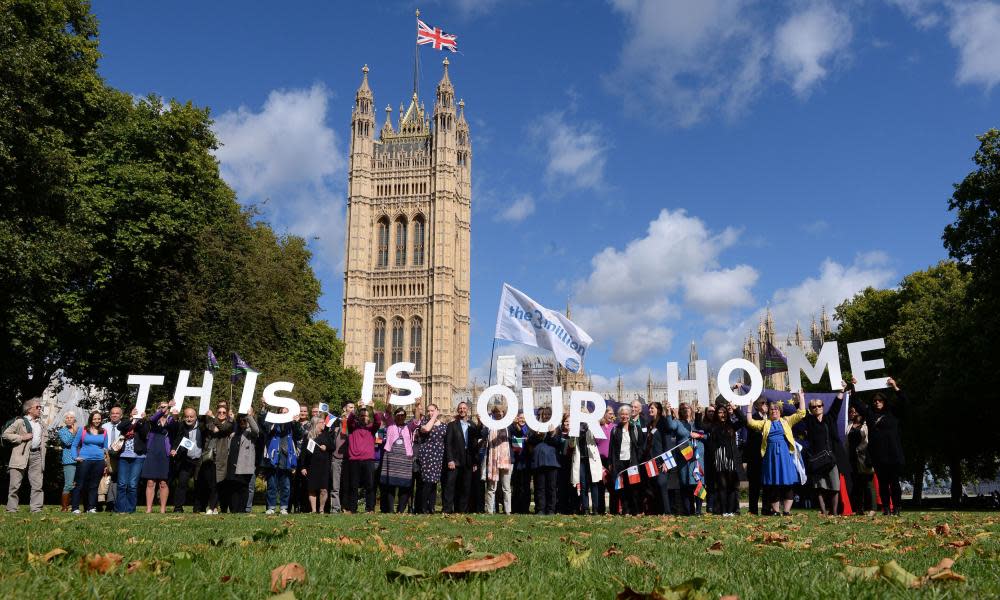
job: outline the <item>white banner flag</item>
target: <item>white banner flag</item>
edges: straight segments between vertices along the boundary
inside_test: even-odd
[[[545,308],[523,293],[505,283],[500,302],[496,326],[495,338],[513,341],[528,345],[551,350],[561,365],[571,372],[579,372],[586,351],[593,340],[588,334],[562,314]]]

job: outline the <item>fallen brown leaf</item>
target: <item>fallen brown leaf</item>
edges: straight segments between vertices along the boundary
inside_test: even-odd
[[[304,582],[307,576],[305,568],[301,565],[297,563],[288,563],[272,570],[271,575],[271,592],[277,593],[285,589],[288,583],[293,582]]]
[[[622,554],[621,550],[616,547],[613,543],[607,550],[602,553],[602,557],[609,557]]]
[[[488,572],[507,567],[517,561],[516,557],[513,553],[505,552],[499,556],[487,555],[483,558],[471,559],[452,564],[440,570],[440,574],[453,575],[464,575],[469,573],[482,572]]]
[[[401,546],[394,544],[390,544],[389,547],[390,549],[396,556],[401,557],[404,555],[405,551]]]
[[[633,565],[642,567],[655,568],[654,564],[648,561],[644,560],[639,557],[635,555],[628,555],[625,559],[626,562]]]
[[[935,534],[947,536],[951,534],[951,529],[949,524],[945,523],[936,526],[934,530]]]
[[[720,541],[715,541],[707,550],[709,554],[718,555],[723,554],[723,543]]]
[[[123,556],[115,553],[107,553],[102,555],[98,554],[89,554],[81,559],[81,568],[86,572],[91,573],[96,572],[101,574],[105,574],[112,570],[123,561]]]
[[[29,564],[42,563],[49,563],[55,558],[61,556],[68,555],[68,551],[61,548],[55,548],[42,555],[38,555],[28,552],[28,560]]]

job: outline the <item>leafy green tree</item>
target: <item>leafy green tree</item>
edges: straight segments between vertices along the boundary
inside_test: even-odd
[[[217,147],[208,110],[151,96],[141,101],[105,85],[96,73],[96,27],[83,2],[0,2],[0,71],[16,94],[0,94],[0,332],[9,343],[0,346],[0,413],[15,413],[18,400],[39,394],[58,371],[76,383],[96,386],[127,402],[129,373],[168,374],[166,385],[156,394],[170,394],[177,370],[204,368],[208,344],[214,345],[228,368],[227,353],[235,350],[264,373],[260,384],[280,378],[292,380],[308,402],[358,396],[359,375],[341,367],[343,347],[332,328],[316,318],[320,287],[309,265],[310,253],[301,237],[277,235],[250,210],[241,209],[232,190],[222,180],[212,151]],[[218,377],[216,393],[228,393],[227,377]]]

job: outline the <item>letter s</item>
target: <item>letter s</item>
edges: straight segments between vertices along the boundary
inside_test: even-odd
[[[288,413],[280,413],[268,412],[265,417],[265,421],[269,423],[281,424],[291,422],[298,414],[300,410],[300,406],[298,402],[291,398],[277,396],[276,392],[292,392],[294,384],[290,382],[279,381],[270,384],[263,389],[263,399],[265,404],[271,406],[279,408],[288,408]]]

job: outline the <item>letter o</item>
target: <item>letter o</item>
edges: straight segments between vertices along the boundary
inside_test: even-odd
[[[492,430],[496,430],[505,428],[509,426],[514,422],[518,409],[518,401],[516,395],[510,388],[499,384],[488,387],[484,390],[477,399],[476,410],[478,416],[483,425]],[[496,395],[502,396],[507,403],[507,411],[503,418],[498,421],[493,419],[486,409],[488,402]]]
[[[747,360],[739,358],[726,361],[719,370],[717,377],[718,387],[721,395],[735,406],[749,406],[759,397],[763,390],[763,378],[758,368],[754,364]],[[736,370],[742,370],[749,374],[751,382],[750,390],[746,395],[741,395],[731,390],[729,380],[731,373]]]

